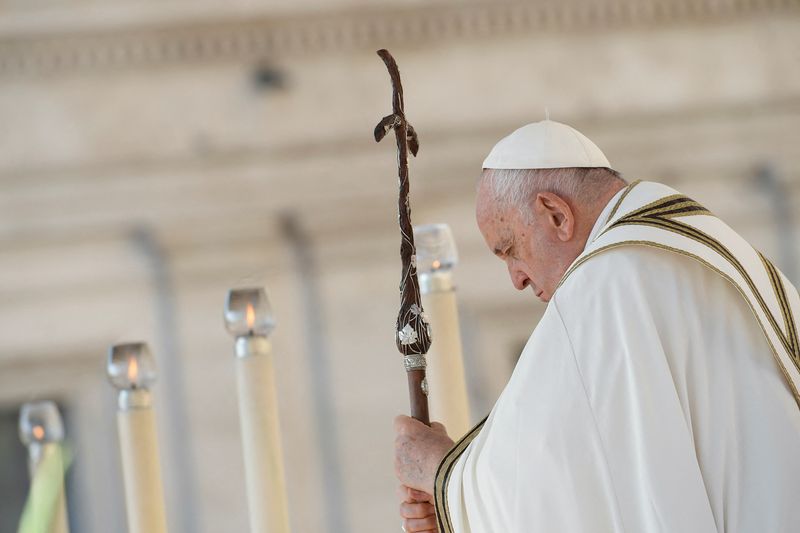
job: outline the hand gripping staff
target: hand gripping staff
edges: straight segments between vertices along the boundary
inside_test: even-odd
[[[393,113],[383,118],[374,130],[375,141],[379,142],[391,129],[395,132],[398,156],[399,198],[398,206],[401,244],[402,275],[400,284],[401,304],[396,326],[396,345],[403,357],[408,380],[411,411],[412,417],[430,426],[427,397],[428,389],[426,377],[426,354],[431,344],[430,326],[422,307],[416,264],[416,252],[410,215],[408,163],[408,151],[416,156],[419,146],[416,133],[405,117],[402,87],[398,68],[394,59],[387,50],[381,49],[377,53],[384,62],[390,75],[393,92]]]

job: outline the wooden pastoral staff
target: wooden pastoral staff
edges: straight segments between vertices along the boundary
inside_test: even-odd
[[[417,273],[415,244],[410,215],[408,163],[408,152],[416,156],[419,146],[417,136],[412,126],[407,122],[404,112],[403,92],[398,68],[394,59],[386,49],[377,51],[389,71],[393,93],[393,113],[383,118],[374,130],[375,141],[379,142],[390,130],[394,130],[397,144],[399,185],[399,222],[401,234],[401,248],[402,274],[400,286],[401,296],[401,304],[396,326],[396,342],[398,349],[404,358],[404,365],[407,373],[412,417],[430,426],[427,395],[428,387],[426,376],[426,354],[431,344],[430,326],[423,311]]]

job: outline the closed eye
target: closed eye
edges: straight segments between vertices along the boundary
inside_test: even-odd
[[[507,257],[513,257],[514,250],[512,245],[509,245],[503,248],[497,248],[494,250],[494,254],[501,259],[505,259]]]

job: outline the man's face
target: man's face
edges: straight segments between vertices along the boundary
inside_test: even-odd
[[[488,247],[496,256],[505,262],[513,285],[518,291],[530,287],[539,300],[549,301],[568,266],[574,258],[574,254],[569,253],[570,246],[559,237],[546,214],[538,213],[532,208],[530,220],[526,220],[516,208],[499,208],[489,188],[484,182],[479,189],[476,210],[477,223]]]

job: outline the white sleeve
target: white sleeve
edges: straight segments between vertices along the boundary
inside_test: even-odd
[[[487,420],[469,443],[462,443],[443,464],[436,482],[440,489],[437,501],[441,533],[547,533],[558,531],[577,533],[675,531],[694,533],[709,533],[717,531],[685,419],[674,394],[674,384],[668,367],[659,356],[660,344],[657,328],[647,324],[643,296],[624,291],[625,277],[615,283],[593,283],[590,264],[578,273],[557,293],[526,346],[512,376]]]
[[[569,347],[570,343],[560,317],[551,304],[529,341],[506,388],[483,426],[468,445],[443,462],[436,484],[443,488],[437,502],[441,533],[526,532],[591,532],[623,531],[616,508],[612,483],[608,475],[603,446],[597,435],[591,411]]]

